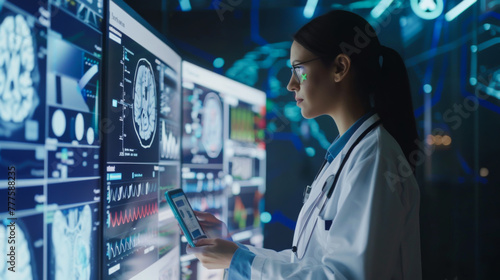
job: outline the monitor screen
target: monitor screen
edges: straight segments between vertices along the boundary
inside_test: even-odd
[[[260,222],[260,212],[263,208],[263,195],[265,191],[265,161],[266,157],[264,135],[265,131],[265,113],[266,97],[265,93],[190,63],[184,61],[182,82],[183,102],[182,151],[182,187],[194,210],[210,212],[227,224],[234,240],[261,246],[262,236]],[[204,269],[194,257],[182,251],[181,261],[183,275],[191,275],[191,279],[216,279],[220,272]]]
[[[107,198],[104,202],[102,219],[103,223],[103,279],[157,279],[161,277],[169,279],[179,279],[179,230],[173,214],[164,198],[165,191],[180,187],[180,87],[181,59],[153,29],[129,7],[121,1],[110,1],[106,35],[106,91],[104,113],[106,126],[103,130],[105,158],[104,190]]]
[[[76,274],[83,279],[98,279],[100,260],[99,248],[101,228],[99,171],[100,165],[99,113],[102,78],[102,37],[103,1],[60,1],[10,0],[0,2],[0,168],[0,198],[10,201],[0,211],[0,253],[11,261],[0,265],[0,279],[72,279]]]

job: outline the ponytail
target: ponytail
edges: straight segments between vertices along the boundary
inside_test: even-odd
[[[396,51],[389,47],[381,46],[382,63],[378,88],[374,95],[374,100],[375,110],[383,121],[383,124],[387,131],[393,136],[400,146],[413,171],[415,170],[415,161],[410,159],[410,154],[418,149],[417,143],[418,137],[413,109],[409,80],[406,68],[402,58]]]
[[[372,94],[375,110],[382,120],[385,128],[397,141],[411,167],[415,171],[415,162],[410,157],[413,151],[417,150],[418,137],[412,104],[408,75],[402,58],[395,50],[381,45],[374,29],[367,21],[360,16],[348,11],[334,10],[314,19],[305,25],[294,35],[294,39],[306,49],[320,57],[326,65],[330,65],[340,52],[350,56],[352,69],[355,73],[355,83],[362,98],[367,100]],[[378,61],[382,56],[382,66]]]

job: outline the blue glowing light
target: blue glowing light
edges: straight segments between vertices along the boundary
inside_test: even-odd
[[[214,59],[213,64],[214,67],[216,68],[220,68],[224,66],[225,62],[223,58],[217,57],[219,58]]]
[[[305,151],[309,157],[314,157],[315,155],[315,149],[312,147],[308,147],[304,149],[306,150]]]
[[[308,0],[306,4],[304,9],[303,14],[305,18],[312,18],[316,9],[318,2],[318,0]]]
[[[445,14],[445,18],[447,21],[451,21],[457,17],[467,9],[475,3],[478,1],[476,0],[464,0],[450,10]]]
[[[431,93],[432,91],[432,86],[428,84],[425,84],[423,87],[424,92],[427,93]]]
[[[191,11],[192,7],[191,8],[190,0],[180,0],[179,2],[181,10],[185,12],[190,11]]]
[[[263,212],[262,214],[261,212],[260,219],[262,223],[269,223],[271,221],[272,217],[270,213],[268,212]]]
[[[392,4],[393,0],[381,0],[373,9],[370,14],[375,19],[381,16],[386,9]]]
[[[434,19],[438,17],[443,13],[444,7],[444,0],[435,0],[437,1],[428,0],[422,1],[424,0],[411,0],[410,5],[414,13],[421,18],[426,20],[430,20]]]

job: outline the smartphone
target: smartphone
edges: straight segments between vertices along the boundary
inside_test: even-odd
[[[190,204],[182,189],[176,189],[165,192],[165,196],[167,201],[171,208],[190,246],[195,247],[194,241],[203,238],[207,238],[207,236],[204,232],[196,217]]]

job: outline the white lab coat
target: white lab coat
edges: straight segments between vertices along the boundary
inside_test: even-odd
[[[380,125],[367,134],[353,150],[344,167],[331,197],[320,214],[320,206],[315,207],[314,202],[320,193],[326,179],[337,172],[342,159],[359,135],[380,118],[375,114],[365,121],[357,130],[331,164],[326,164],[313,184],[309,198],[303,206],[296,225],[293,244],[297,246],[298,259],[290,249],[278,252],[272,250],[247,246],[256,255],[251,265],[251,279],[350,279],[421,279],[420,241],[419,226],[419,188],[400,147],[392,136]],[[331,220],[330,230],[325,229],[326,220]],[[306,224],[308,211],[314,211]],[[302,236],[297,244],[297,239],[303,229]]]

